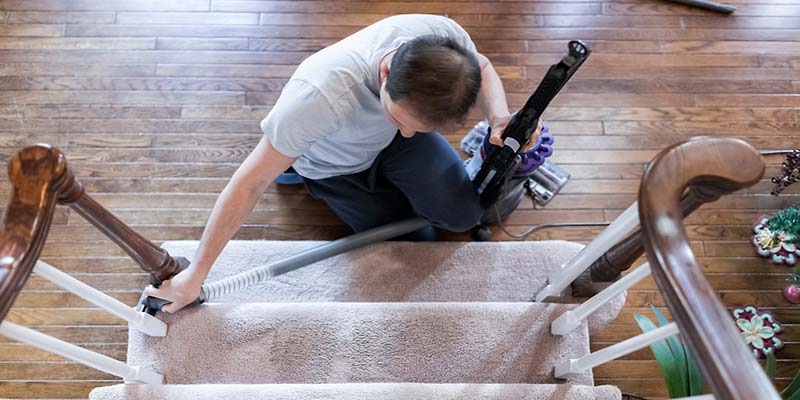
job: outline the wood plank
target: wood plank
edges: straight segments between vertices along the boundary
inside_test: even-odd
[[[50,118],[60,120],[71,119],[84,119],[88,120],[99,119],[121,119],[125,120],[160,119],[175,119],[180,118],[182,111],[182,107],[176,106],[116,106],[94,105],[68,105],[59,104],[55,105],[36,105],[12,106],[26,118],[31,119],[33,118],[40,119]],[[96,124],[97,121],[90,121]]]
[[[64,25],[48,24],[17,24],[13,25],[0,25],[0,37],[59,37],[64,36],[66,27]]]
[[[734,55],[728,54],[682,54],[644,54],[636,55],[636,63],[640,65],[687,67],[691,66],[726,67],[752,67],[762,65],[765,61],[765,57],[753,54],[738,54]],[[493,62],[509,65],[548,66],[558,61],[561,56],[561,51],[552,53],[524,54],[519,53],[515,54],[491,53],[484,54]],[[609,66],[630,65],[632,55],[626,54],[616,54],[611,53],[593,55],[591,61],[593,65]],[[770,56],[769,60],[771,67],[785,66],[792,63],[791,56]]]
[[[315,27],[311,32],[305,27],[288,27],[277,29],[272,28],[266,29],[262,26],[234,25],[127,25],[118,24],[110,25],[87,24],[69,24],[64,32],[64,36],[99,37],[108,37],[123,36],[127,37],[142,36],[195,37],[267,37],[290,38],[342,38],[357,31],[360,27],[345,26],[327,27]]]
[[[144,272],[139,273],[123,274],[118,273],[112,274],[71,274],[77,279],[101,291],[111,291],[137,287],[141,290],[148,285],[148,277]],[[24,287],[27,290],[55,290],[59,288],[56,285],[35,275],[31,276]],[[33,326],[48,325],[49,321],[36,318],[29,318],[23,321],[17,322],[28,323]],[[90,256],[98,252],[93,249],[99,247],[95,245],[87,250],[87,254]],[[114,323],[106,323],[97,325],[123,325],[127,326],[124,321]],[[109,250],[114,245],[110,243],[104,247]],[[98,253],[109,253],[102,249]],[[118,256],[125,254],[119,252]],[[63,255],[67,252],[59,252]],[[46,253],[43,257],[49,257]],[[97,312],[91,312],[92,315]]]
[[[39,332],[76,345],[105,344],[127,344],[128,336],[128,328],[123,326],[76,326],[56,327],[51,326],[47,327],[38,327],[34,329]],[[0,343],[5,344],[17,343],[12,340],[4,336],[0,336]]]
[[[139,64],[172,63],[227,64],[231,63],[254,64],[272,63],[286,65],[296,65],[313,53],[309,52],[270,52],[248,51],[193,51],[189,52],[177,50],[93,50],[89,49],[80,51],[59,49],[51,50],[27,50],[9,49],[0,51],[0,58],[9,62],[45,62],[57,57],[61,62],[73,63]]]
[[[212,91],[216,92],[263,91],[281,91],[286,79],[260,78],[251,79],[235,78],[83,78],[52,77],[23,78],[9,77],[8,79],[4,79],[0,88],[6,90],[16,90],[25,89],[37,91],[42,90],[97,90],[168,91]]]
[[[792,82],[787,80],[742,81],[736,80],[661,80],[655,81],[651,79],[634,80],[630,79],[593,79],[587,80],[578,78],[571,81],[569,87],[572,93],[631,93],[636,94],[659,93],[729,93],[788,94],[793,92]],[[506,92],[513,93],[532,93],[539,83],[531,80],[505,80],[504,84]]]
[[[633,135],[665,133],[676,133],[684,135],[726,135],[732,132],[739,132],[751,135],[795,135],[800,125],[796,122],[716,122],[712,123],[684,121],[667,122],[637,121],[609,121],[604,123],[605,132],[610,135]]]
[[[39,349],[31,346],[20,344],[2,344],[0,347],[0,362],[18,361],[49,362],[62,362],[67,360],[59,356]],[[107,345],[104,344],[100,345],[95,345],[81,346],[89,350],[97,352],[116,359],[122,360],[126,360],[127,345],[121,344],[113,344]],[[27,375],[22,379],[28,379]]]
[[[142,0],[133,2],[124,0],[75,0],[68,2],[64,2],[48,0],[2,0],[2,9],[14,11],[18,10],[24,11],[115,11],[136,10],[159,11],[208,11],[208,0],[178,0],[166,3],[156,0]]]
[[[745,104],[757,105],[759,107],[796,107],[800,106],[800,97],[789,95],[739,95],[733,94],[727,95],[707,94],[697,95],[697,106],[702,107],[734,107],[741,106]]]
[[[99,325],[103,326],[114,325],[120,325],[127,326],[127,322],[98,308],[80,309],[52,308],[48,309],[44,308],[29,309],[19,308],[12,308],[6,318],[7,321],[21,325],[28,326],[63,325],[79,325],[86,326]]]
[[[252,65],[230,64],[211,64],[207,65],[195,64],[157,64],[156,75],[162,76],[183,77],[238,77],[261,78],[289,78],[297,67],[293,65]]]
[[[0,368],[0,381],[17,380],[23,380],[28,376],[36,376],[43,380],[64,380],[68,379],[83,380],[115,380],[114,376],[93,369],[76,363],[35,363],[15,362],[13,368]]]
[[[61,50],[59,49],[78,50],[107,50],[146,50],[155,48],[155,38],[37,38],[20,38],[6,39],[0,38],[0,49],[4,50],[11,49],[33,49],[37,50],[46,49]]]
[[[244,50],[248,49],[248,45],[249,40],[245,38],[181,38],[159,37],[156,42],[156,49],[175,50]],[[263,50],[258,48],[250,48],[250,50]]]
[[[373,13],[384,14],[405,14],[409,13],[442,14],[449,12],[452,6],[442,2],[416,2],[412,3],[394,2],[357,2],[334,3],[319,1],[294,1],[290,2],[276,1],[265,1],[255,2],[235,0],[211,0],[211,11],[238,12],[290,13],[357,13],[363,10],[368,10]],[[584,3],[566,3],[562,4],[542,3],[507,2],[501,7],[479,2],[458,2],[458,12],[465,14],[555,14],[559,15],[580,14],[597,14],[601,11],[600,4]]]
[[[146,76],[153,76],[156,66],[144,64],[138,65],[89,64],[36,63],[9,63],[7,64],[0,64],[0,76],[24,76],[28,75],[37,76],[125,76],[129,77]]]
[[[236,13],[232,12],[218,13],[213,13],[205,12],[201,13],[191,12],[160,12],[156,13],[148,12],[118,12],[116,18],[116,22],[120,24],[203,24],[226,25],[255,25],[259,23],[259,15],[256,13]]]
[[[118,91],[24,91],[0,91],[0,104],[28,104],[41,105],[54,104],[81,105],[213,105],[240,105],[244,103],[245,97],[243,93],[183,92]]]
[[[131,260],[126,258],[85,259],[73,258],[60,258],[50,257],[46,261],[60,270],[67,273],[80,272],[87,273],[107,272],[137,272],[139,267]],[[62,291],[37,291],[23,290],[15,300],[14,307],[19,308],[85,308],[92,307],[92,304],[71,293]],[[131,306],[135,306],[142,292],[106,291],[105,293]],[[127,270],[122,268],[122,264],[127,266]],[[90,265],[82,265],[85,263]]]
[[[129,133],[133,132],[148,133],[226,133],[233,134],[242,133],[246,136],[263,135],[259,125],[260,119],[229,120],[149,119],[101,119],[97,120],[87,119],[66,119],[60,125],[66,129],[77,134],[82,133]],[[71,159],[78,159],[75,155],[71,154]],[[187,140],[191,140],[187,135],[183,135]]]
[[[0,396],[8,398],[28,399],[39,398],[43,399],[48,398],[87,398],[92,389],[96,387],[122,383],[121,381],[57,381],[55,382],[0,382]]]
[[[7,23],[10,24],[111,24],[115,22],[115,13],[111,11],[19,11],[10,11]]]

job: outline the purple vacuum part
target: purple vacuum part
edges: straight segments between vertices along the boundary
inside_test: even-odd
[[[552,147],[554,140],[553,136],[549,132],[548,126],[544,121],[540,121],[542,125],[541,133],[537,140],[535,145],[528,151],[520,155],[521,161],[517,169],[514,174],[515,177],[530,175],[534,170],[543,164],[546,158],[552,155],[553,151]],[[495,145],[489,144],[489,138],[491,134],[491,127],[484,138],[481,150],[481,156],[485,159],[487,155]]]

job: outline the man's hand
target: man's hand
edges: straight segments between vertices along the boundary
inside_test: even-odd
[[[144,293],[149,296],[167,300],[173,302],[163,307],[162,311],[169,313],[175,313],[187,305],[193,302],[199,297],[203,280],[201,277],[197,277],[191,267],[190,267],[168,280],[162,282],[159,288],[149,286],[145,288]]]
[[[503,140],[501,136],[511,119],[513,115],[510,114],[504,117],[495,118],[492,122],[491,129],[490,143],[499,146],[503,146]],[[537,140],[541,133],[542,127],[541,123],[539,123],[537,128],[531,137],[530,141],[523,148],[520,152],[527,152],[535,145]]]

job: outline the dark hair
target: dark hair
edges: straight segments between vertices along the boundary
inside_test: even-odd
[[[451,39],[435,35],[425,35],[413,39],[402,45],[392,58],[388,77],[386,83],[386,89],[392,101],[403,102],[409,106],[413,114],[427,124],[434,126],[441,126],[455,123],[459,124],[463,123],[470,108],[475,104],[481,85],[481,69],[476,56]]]

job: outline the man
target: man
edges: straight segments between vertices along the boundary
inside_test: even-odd
[[[510,118],[502,83],[488,59],[478,52],[464,29],[448,18],[430,15],[400,15],[384,19],[311,56],[300,65],[284,88],[278,101],[261,124],[264,137],[235,173],[215,204],[191,266],[156,289],[148,287],[145,294],[172,301],[163,311],[175,312],[198,297],[201,285],[217,257],[259,200],[265,188],[291,165],[303,177],[312,196],[324,200],[355,232],[417,216],[424,217],[435,226],[452,231],[465,231],[478,224],[485,212],[479,204],[479,195],[467,176],[460,158],[444,138],[436,132],[461,125],[470,109],[477,104],[492,126],[492,144],[502,144],[500,134]],[[404,238],[412,240],[435,240],[435,233],[431,226]]]

